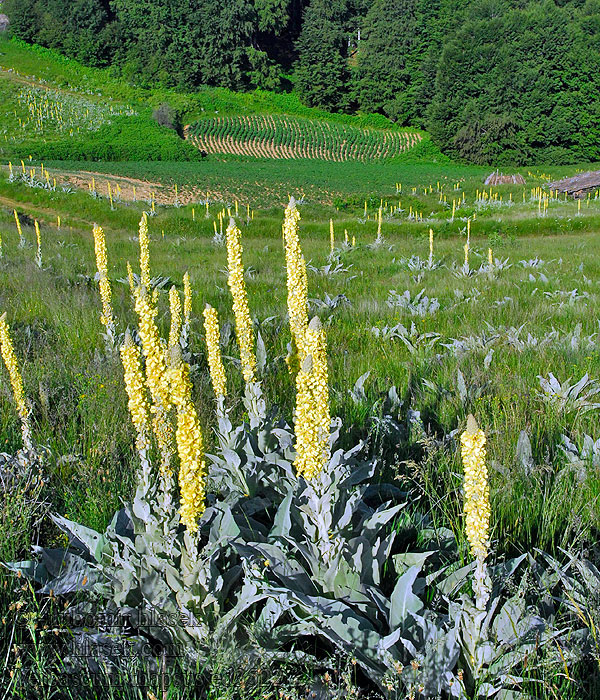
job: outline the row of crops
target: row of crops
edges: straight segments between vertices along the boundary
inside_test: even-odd
[[[332,161],[367,160],[390,158],[416,145],[422,139],[419,133],[388,130],[366,129],[324,121],[280,115],[250,115],[246,116],[229,116],[201,119],[188,127],[186,134],[198,147],[209,153],[224,153],[266,158],[298,159],[302,158]]]

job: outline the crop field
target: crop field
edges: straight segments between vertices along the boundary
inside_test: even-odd
[[[312,120],[275,115],[254,115],[243,117],[216,117],[199,120],[187,127],[187,137],[199,148],[209,153],[224,153],[262,158],[293,159],[313,159],[338,162],[376,160],[398,156],[418,143],[423,137],[417,132],[365,129],[339,124],[331,124],[322,120]]]
[[[453,163],[432,151],[427,135],[390,128],[377,116],[321,118],[317,111],[295,106],[292,97],[210,90],[193,95],[135,88],[40,49],[0,41],[0,97],[4,97],[0,173],[0,700],[195,700],[281,700],[362,698],[372,700],[594,700],[600,696],[600,560],[600,189],[575,199],[550,188],[549,182],[598,165],[520,168],[526,184],[484,185],[489,168]],[[149,109],[168,99],[180,106],[200,149],[222,148],[204,158],[179,135],[152,122]]]

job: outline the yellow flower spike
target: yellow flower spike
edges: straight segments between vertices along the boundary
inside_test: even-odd
[[[19,236],[19,240],[21,245],[22,244],[24,240],[22,229],[19,217],[16,211],[16,209],[13,210],[13,211],[17,229]]]
[[[314,317],[308,325],[305,337],[307,354],[301,363],[296,379],[297,392],[295,413],[296,457],[294,464],[297,474],[307,479],[315,478],[327,465],[330,455],[329,441],[331,422],[329,403],[327,361],[325,332],[318,317]]]
[[[124,371],[124,378],[126,390],[128,397],[128,406],[131,418],[137,433],[136,444],[138,450],[141,454],[149,448],[149,407],[146,392],[146,387],[142,369],[140,349],[133,341],[129,331],[127,331],[124,342],[120,349],[121,358]]]
[[[191,399],[191,383],[189,379],[189,366],[182,360],[180,346],[173,346],[169,352],[169,362],[168,375],[172,399],[177,409],[177,420],[176,439],[180,465],[179,475],[180,503],[180,513],[181,521],[190,533],[196,533],[198,529],[198,521],[205,509],[205,486],[207,470],[205,460],[202,434],[196,410]]]
[[[148,224],[146,212],[144,212],[140,221],[139,226],[140,265],[140,284],[143,286],[149,286],[150,280],[149,244]]]
[[[256,360],[254,352],[254,338],[252,322],[249,311],[242,259],[241,231],[236,225],[232,217],[226,232],[228,267],[229,272],[228,283],[232,294],[236,333],[240,354],[243,378],[247,384],[255,382]]]
[[[208,361],[210,374],[214,392],[217,399],[226,396],[227,393],[225,372],[221,357],[220,346],[220,334],[217,310],[207,304],[203,312],[204,318],[204,324],[208,354]]]
[[[41,269],[42,265],[41,244],[41,235],[39,223],[36,219],[34,223],[36,235],[37,247],[36,259],[36,263]]]
[[[179,344],[182,326],[182,313],[180,296],[175,286],[170,287],[169,295],[171,322],[169,338],[169,347]]]
[[[102,228],[94,224],[93,231],[96,261],[98,272],[100,294],[102,303],[103,311],[101,317],[101,322],[107,329],[110,332],[114,331],[114,325],[111,301],[111,292],[110,283],[108,277],[108,269],[106,247],[105,236]]]
[[[127,261],[127,273],[128,281],[130,289],[132,295],[134,295],[135,291],[135,281],[134,279],[132,267],[129,261]]]
[[[141,287],[135,290],[135,306],[139,319],[139,330],[146,367],[146,382],[152,398],[153,428],[161,454],[161,472],[163,476],[170,477],[171,473],[170,463],[172,454],[173,432],[168,416],[168,411],[171,404],[169,386],[166,376],[165,344],[160,337],[155,321],[157,310],[145,288]]]
[[[489,591],[485,581],[486,575],[485,560],[489,552],[490,507],[488,477],[486,462],[486,438],[484,433],[478,426],[474,416],[468,415],[466,430],[461,434],[461,453],[464,470],[464,495],[465,530],[472,554],[477,560],[477,568],[475,574],[474,588],[478,607],[484,609],[489,597]]]
[[[290,330],[299,355],[299,361],[303,360],[306,354],[304,348],[304,338],[308,324],[308,304],[307,300],[308,288],[306,266],[300,244],[298,233],[298,222],[301,216],[292,197],[285,211],[283,229],[285,247],[287,274],[287,300]]]
[[[22,379],[13,345],[11,340],[9,327],[6,321],[6,312],[0,316],[0,351],[9,375],[11,385],[14,399],[19,416],[21,420],[21,426],[23,445],[26,450],[32,449],[31,434],[28,417],[29,413],[26,403]]]
[[[192,305],[192,293],[190,281],[189,273],[190,272],[186,271],[183,277],[184,299],[183,305],[184,323],[188,327],[190,322],[191,317]]]
[[[493,267],[494,264],[493,259],[493,255],[492,248],[488,248],[488,263],[490,267]]]

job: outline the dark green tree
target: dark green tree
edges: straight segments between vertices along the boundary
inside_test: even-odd
[[[304,14],[302,30],[297,44],[298,58],[295,68],[294,82],[301,98],[307,105],[336,111],[350,108],[350,73],[347,58],[348,37],[346,27],[349,17],[347,0],[312,0]]]

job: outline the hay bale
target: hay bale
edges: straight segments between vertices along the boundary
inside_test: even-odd
[[[509,175],[505,175],[495,171],[488,176],[485,181],[485,185],[495,186],[505,184],[525,184],[525,180],[523,176],[519,174]]]

